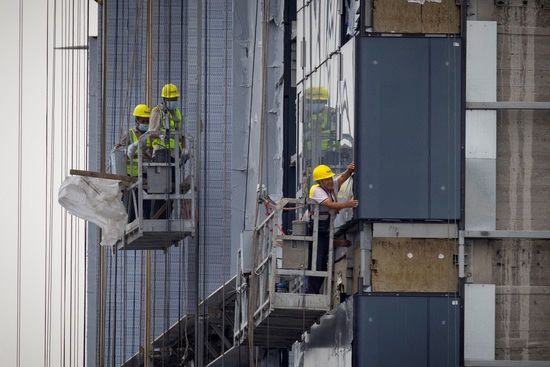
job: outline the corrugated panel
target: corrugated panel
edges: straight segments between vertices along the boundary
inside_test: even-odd
[[[231,197],[222,188],[220,177],[225,177],[230,188],[230,172],[223,172],[231,167],[231,154],[224,154],[224,143],[231,152],[231,134],[232,42],[232,2],[210,2],[202,7],[208,18],[203,18],[204,36],[208,36],[208,42],[202,39],[204,76],[208,72],[207,85],[201,86],[205,97],[202,103],[202,110],[206,110],[204,121],[208,123],[209,134],[201,149],[210,153],[202,157],[208,179],[203,181],[202,194],[212,200],[203,210],[207,213],[208,225],[217,228],[224,218],[230,218],[231,204],[219,205]],[[121,133],[134,125],[131,112],[136,104],[145,102],[145,18],[146,1],[132,2],[106,2],[108,18],[107,64],[103,66],[107,72],[107,100],[102,102],[107,104],[107,130],[106,145],[107,155]],[[179,107],[185,119],[185,125],[191,135],[195,135],[197,110],[197,67],[196,63],[197,45],[197,3],[170,2],[155,4],[153,11],[154,15],[153,106],[161,101],[160,90],[167,81],[176,84],[180,90]],[[154,256],[153,266],[154,276],[154,311],[153,334],[158,335],[187,311],[188,307],[194,308],[194,303],[187,300],[195,299],[193,267],[195,253],[193,241],[189,239],[189,245],[170,248],[166,254],[158,253]],[[127,340],[124,349],[120,343],[115,350],[109,347],[107,360],[112,361],[110,353],[115,353],[117,363],[121,363],[138,350],[143,341],[137,341],[143,335],[140,329],[142,316],[140,283],[142,275],[140,252],[128,251],[125,255],[125,266],[119,259],[117,275],[122,281],[124,272],[126,281],[123,292],[121,283],[117,291],[117,303],[127,310],[120,310],[116,319],[116,336],[121,339],[124,334]],[[203,265],[207,270],[203,293],[207,294],[218,287],[228,275],[231,261],[221,256],[205,258]],[[209,235],[202,239],[212,249],[230,245],[221,231],[210,231],[208,226],[205,231]],[[127,266],[135,260],[139,266],[135,268]],[[114,269],[108,269],[110,276],[114,277]],[[109,302],[114,302],[114,296],[109,296]],[[108,292],[114,294],[112,287]],[[107,334],[114,335],[112,330]]]

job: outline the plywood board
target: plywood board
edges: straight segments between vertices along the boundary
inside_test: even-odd
[[[375,238],[372,244],[372,286],[374,292],[458,292],[458,268],[453,261],[453,257],[458,251],[457,241],[450,239],[422,239],[400,238]]]
[[[422,6],[422,33],[433,34],[458,34],[460,31],[460,7],[455,4],[455,0],[442,0],[441,3],[433,2],[425,2]]]
[[[374,0],[373,5],[373,31],[387,33],[391,32],[400,33],[420,33],[422,29],[421,20],[421,5],[417,3],[410,3],[406,0]]]
[[[439,34],[458,34],[460,31],[460,7],[456,5],[455,0],[441,0],[441,2],[433,2],[427,1],[422,4],[405,0],[374,0],[373,7],[373,31],[384,33],[416,33]]]

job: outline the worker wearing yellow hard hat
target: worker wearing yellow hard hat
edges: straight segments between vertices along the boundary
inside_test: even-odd
[[[135,106],[133,113],[135,126],[122,134],[118,142],[114,147],[114,151],[124,146],[126,148],[125,153],[127,157],[126,171],[129,176],[138,177],[139,169],[139,159],[138,154],[141,153],[142,161],[150,161],[152,154],[152,147],[150,138],[147,138],[144,146],[138,147],[140,137],[148,130],[151,111],[147,105],[143,104],[139,104]],[[136,216],[136,209],[131,195],[125,194],[123,200],[128,212],[128,223],[134,222]],[[143,201],[143,213],[149,216],[150,208],[150,201]],[[147,178],[145,171],[141,177]]]
[[[161,97],[163,98],[163,102],[151,109],[151,115],[149,127],[149,131],[165,132],[166,127],[169,126],[170,131],[180,131],[183,127],[183,118],[178,106],[178,101],[180,94],[177,86],[171,83],[169,83],[164,85],[161,91]],[[170,149],[173,156],[174,144],[174,139],[172,138],[166,141],[159,136],[155,136],[152,145],[155,152],[161,149]],[[168,119],[167,123],[163,120]],[[179,148],[183,148],[182,144]]]
[[[317,182],[311,188],[308,196],[319,204],[319,217],[318,230],[317,249],[316,271],[326,271],[328,259],[330,227],[330,210],[338,211],[345,208],[356,208],[359,204],[357,200],[350,200],[339,202],[337,198],[339,189],[346,180],[350,178],[355,169],[355,165],[352,161],[343,173],[336,176],[328,165],[319,165],[314,168],[313,173],[313,180]],[[308,277],[305,293],[312,293],[317,294],[320,292],[324,278],[320,277]],[[314,211],[310,209],[309,213],[310,227],[312,227]],[[311,263],[309,267],[311,270]]]
[[[129,160],[127,166],[127,174],[134,177],[138,177],[138,158],[136,153],[138,148],[137,144],[140,136],[147,131],[149,127],[150,111],[149,107],[144,104],[139,104],[135,106],[133,113],[135,126],[122,134],[118,142],[113,149],[117,149],[121,147],[127,147],[127,155]],[[151,157],[151,142],[149,138],[146,141],[146,146],[142,153],[145,160]]]
[[[183,128],[183,118],[178,106],[178,102],[180,93],[176,85],[168,83],[163,86],[161,92],[162,102],[151,109],[151,115],[149,127],[149,131],[154,132],[151,136],[153,149],[153,161],[158,162],[166,163],[175,161],[176,143],[180,154],[180,163],[185,163],[189,157],[189,154],[185,148],[185,141],[181,135],[177,140],[173,137],[172,133],[182,132]],[[164,200],[153,200],[151,211],[151,216],[161,219],[167,218],[169,209],[162,211]],[[172,167],[172,180],[175,180],[175,167]]]

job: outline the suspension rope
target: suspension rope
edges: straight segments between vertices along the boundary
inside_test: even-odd
[[[24,24],[23,19],[23,1],[19,0],[19,54],[18,81],[19,85],[18,92],[18,142],[17,147],[18,159],[17,182],[18,182],[17,197],[18,208],[17,213],[17,247],[16,270],[16,298],[17,302],[16,321],[16,367],[20,367],[21,359],[21,312],[22,260],[22,242],[21,238],[22,232],[22,208],[23,188],[22,171],[23,135],[22,131],[23,127],[23,67],[23,29]]]

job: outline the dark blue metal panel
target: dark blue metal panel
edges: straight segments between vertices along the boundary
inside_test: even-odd
[[[428,45],[424,39],[417,38],[409,39],[359,38],[357,51],[356,134],[356,162],[359,169],[356,170],[359,186],[355,190],[361,204],[357,210],[358,218],[391,219],[405,218],[422,219],[428,217],[428,52]]]
[[[458,297],[436,294],[419,295],[399,294],[368,294],[354,297],[354,329],[352,357],[354,366],[371,367],[405,366],[410,367],[458,367],[460,354],[460,302]]]
[[[430,40],[430,170],[430,219],[440,219],[447,220],[460,218],[461,142],[461,39],[434,38]]]
[[[428,333],[427,317],[427,299],[423,297],[376,297],[358,297],[356,312],[356,323],[354,341],[353,357],[355,366],[381,367],[394,366],[423,367],[428,366],[427,353],[428,341],[426,337]]]
[[[459,219],[460,209],[461,108],[460,101],[460,40],[449,38],[364,37],[356,39],[356,101],[355,142],[356,180],[355,195],[361,203],[356,211],[356,218],[375,220],[382,219],[417,220],[450,219]]]
[[[429,297],[429,349],[428,351],[430,366],[436,367],[440,366],[451,367],[458,367],[460,355],[460,339],[459,335],[460,327],[460,301],[458,297]]]

